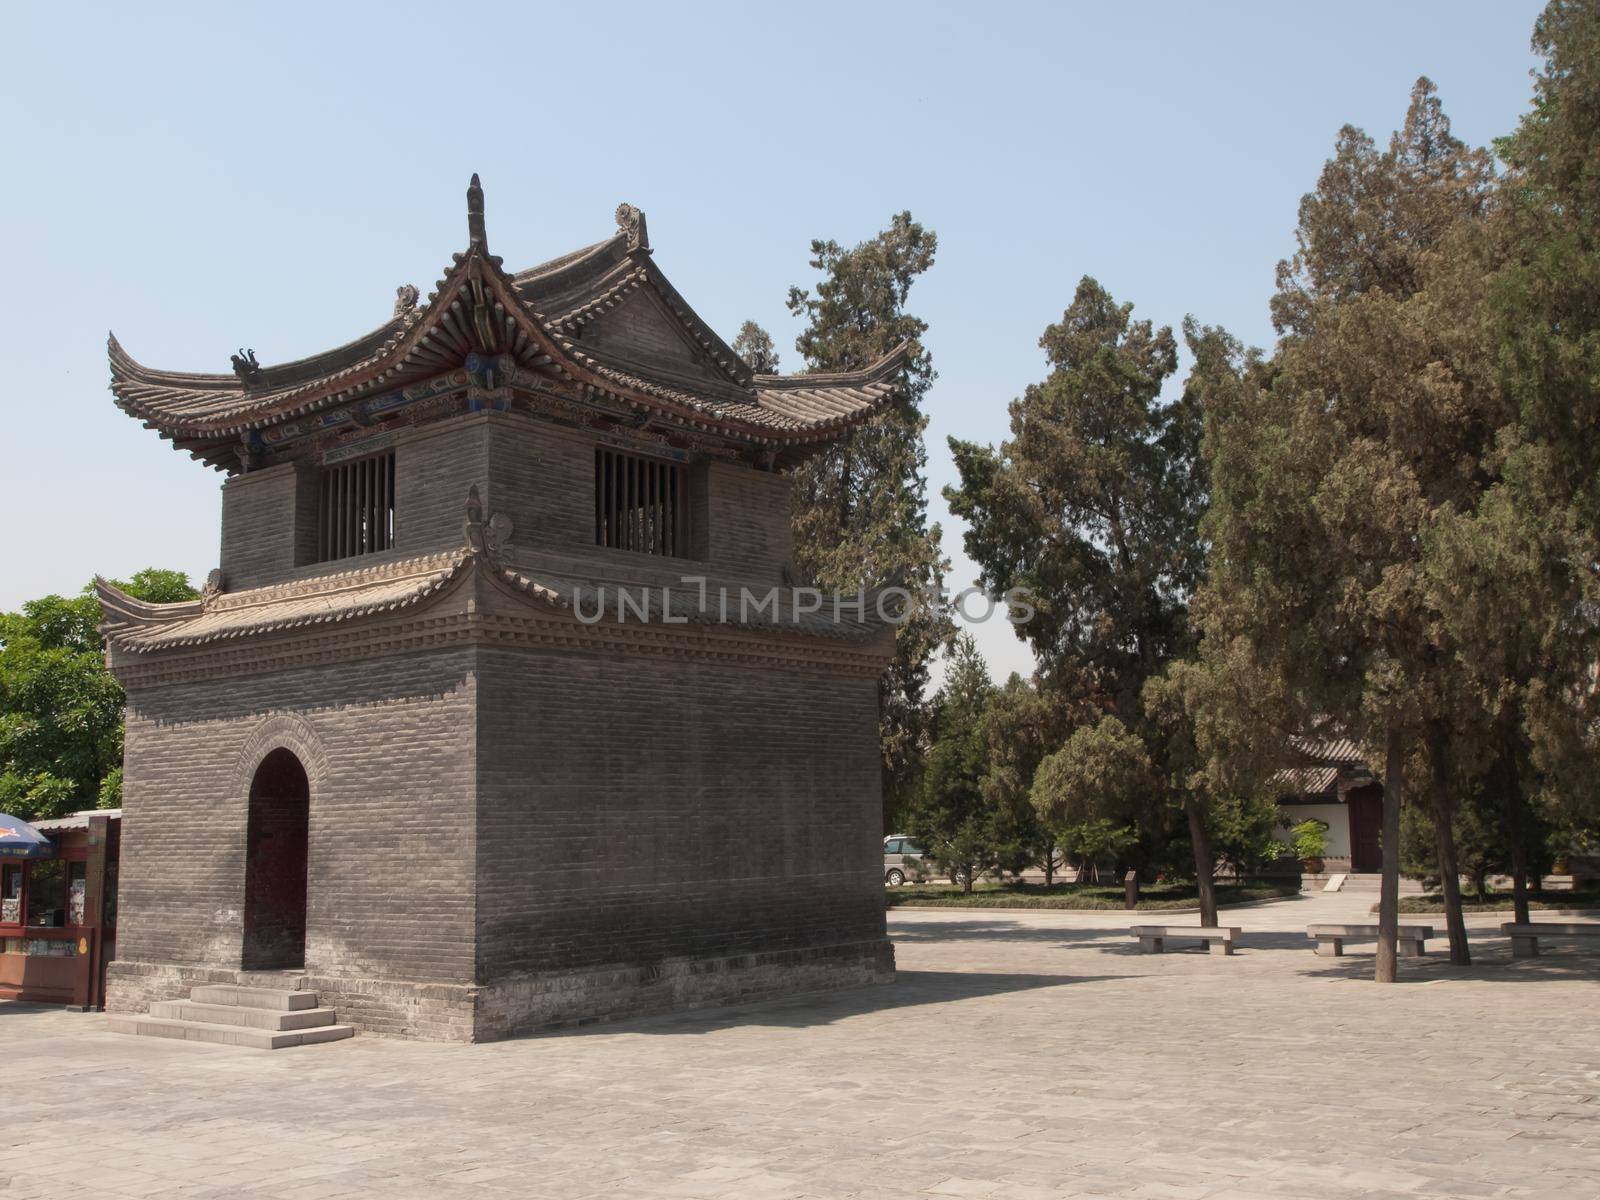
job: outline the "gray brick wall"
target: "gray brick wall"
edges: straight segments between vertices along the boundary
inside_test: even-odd
[[[776,584],[780,582],[782,566],[792,558],[790,483],[788,477],[715,460],[706,462],[696,478],[697,535],[704,538],[704,554],[710,562],[734,575]]]
[[[125,758],[124,827],[119,903],[119,957],[142,962],[239,967],[243,923],[244,848],[252,758],[250,743],[256,729],[280,711],[300,714],[324,762],[321,768],[293,737],[271,739],[298,752],[311,784],[307,943],[307,969],[391,979],[472,982],[476,650],[462,649],[136,691],[129,695]]]
[[[276,582],[291,577],[299,565],[311,563],[316,556],[316,469],[306,464],[290,463],[231,477],[223,486],[222,525],[220,565],[231,589],[244,589]]]
[[[487,648],[482,654],[479,693],[478,974],[482,983],[522,974],[880,940],[884,937],[876,685],[871,679],[773,673],[689,662],[599,658]]]
[[[586,551],[594,543],[594,436],[540,422],[515,414],[494,414],[491,441],[491,464],[486,501],[492,511],[502,511],[513,521],[512,544],[520,549]]]
[[[320,465],[285,464],[234,477],[225,484],[221,564],[229,590],[239,590],[457,548],[464,544],[465,501],[469,488],[477,486],[489,512],[503,511],[513,522],[511,555],[552,554],[568,556],[587,574],[675,577],[705,571],[765,586],[776,585],[791,554],[789,480],[784,476],[714,459],[696,463],[691,482],[692,558],[659,560],[627,551],[604,550],[594,545],[594,452],[601,439],[589,431],[564,428],[517,413],[483,412],[458,416],[396,435],[396,543],[391,551],[325,563],[316,561]]]
[[[395,520],[396,551],[403,558],[462,546],[466,496],[474,484],[485,494],[490,480],[488,416],[470,414],[421,428],[396,441]]]

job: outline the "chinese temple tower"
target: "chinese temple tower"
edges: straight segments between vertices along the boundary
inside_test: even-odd
[[[468,191],[468,241],[426,300],[405,286],[384,324],[340,348],[273,366],[242,349],[225,375],[144,368],[110,339],[111,387],[119,408],[225,476],[220,561],[198,601],[150,605],[100,583],[109,666],[128,692],[118,946],[106,1007],[132,1013],[214,983],[309,988],[356,1028],[417,1038],[476,1041],[595,1020],[893,979],[882,892],[877,680],[893,652],[893,631],[868,612],[794,606],[788,469],[897,400],[902,353],[847,374],[759,375],[696,315],[654,262],[642,211],[622,204],[612,237],[517,274],[489,252],[477,177]],[[714,597],[776,590],[780,604],[749,611]]]

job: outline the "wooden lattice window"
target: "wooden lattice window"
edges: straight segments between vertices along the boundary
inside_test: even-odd
[[[598,546],[666,556],[688,557],[689,553],[688,520],[688,469],[684,465],[600,447],[595,452],[595,537]]]
[[[390,549],[394,539],[394,510],[395,454],[391,451],[324,468],[320,484],[319,561],[327,561]]]

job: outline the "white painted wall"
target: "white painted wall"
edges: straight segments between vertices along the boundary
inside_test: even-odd
[[[1308,819],[1317,819],[1327,824],[1325,856],[1331,858],[1349,858],[1351,851],[1348,806],[1335,803],[1288,803],[1279,805],[1280,815],[1292,826]],[[1287,829],[1275,829],[1275,835],[1279,840],[1288,841]]]

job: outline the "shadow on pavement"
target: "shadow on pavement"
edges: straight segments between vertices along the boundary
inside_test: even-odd
[[[1456,980],[1492,983],[1545,982],[1580,982],[1592,984],[1600,980],[1600,956],[1591,951],[1554,949],[1534,958],[1518,959],[1511,956],[1508,942],[1497,938],[1501,945],[1482,944],[1477,938],[1469,938],[1473,964],[1463,967],[1451,965],[1443,939],[1422,958],[1399,959],[1399,983]],[[1321,978],[1372,979],[1375,954],[1373,943],[1362,943],[1339,958],[1316,958],[1298,971],[1301,976]]]
[[[1058,925],[1036,926],[1002,918],[979,918],[923,924],[895,924],[891,919],[888,935],[895,943],[935,943],[955,941],[1041,942],[1077,947],[1110,939],[1127,939],[1129,925],[1143,923],[1164,923],[1147,919],[1135,914],[1129,914],[1133,919],[1125,924],[1074,928]]]
[[[651,1035],[703,1034],[736,1027],[815,1027],[858,1016],[923,1005],[956,1002],[1006,994],[1124,978],[1116,975],[1049,975],[1014,973],[900,970],[892,984],[859,987],[841,991],[806,994],[738,1006],[707,1009],[600,1024],[538,1036],[580,1036],[626,1032]]]

